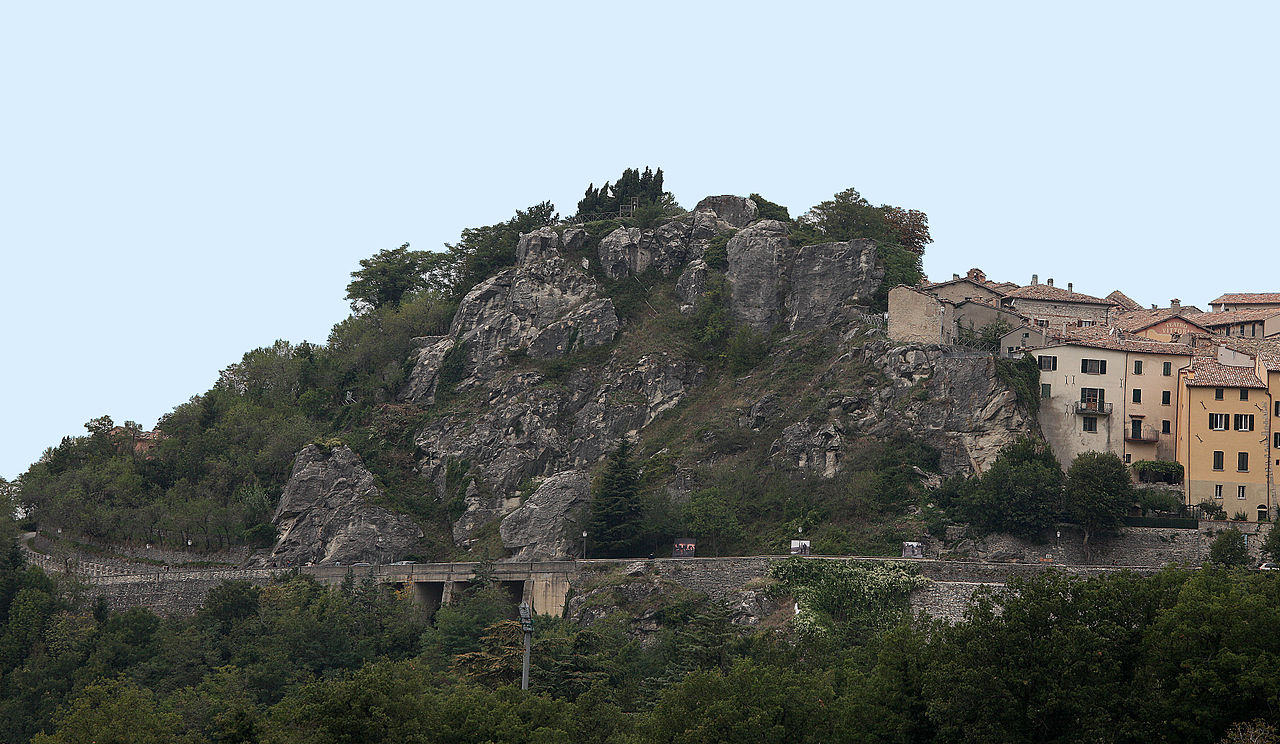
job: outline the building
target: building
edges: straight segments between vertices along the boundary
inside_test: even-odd
[[[1251,308],[1201,314],[1193,318],[1196,323],[1208,329],[1215,335],[1229,337],[1252,338],[1280,338],[1280,309],[1272,308]]]
[[[891,289],[888,294],[888,316],[887,331],[889,338],[895,341],[934,344],[951,344],[955,342],[955,303],[932,295],[926,289],[900,285]]]
[[[1229,312],[1239,310],[1264,309],[1270,309],[1280,313],[1280,293],[1227,293],[1209,303],[1212,312]]]
[[[1111,325],[1127,333],[1155,341],[1170,342],[1184,341],[1194,335],[1208,336],[1212,333],[1209,328],[1197,322],[1196,318],[1203,314],[1184,311],[1179,300],[1175,299],[1168,308],[1153,308],[1149,310],[1136,310],[1120,313],[1112,317]]]
[[[1275,425],[1275,414],[1271,389],[1259,376],[1260,369],[1270,378],[1267,362],[1226,347],[1219,347],[1216,354],[1195,357],[1192,365],[1182,371],[1178,407],[1177,461],[1183,465],[1186,500],[1191,506],[1206,501],[1216,504],[1232,517],[1242,515],[1251,520],[1268,520],[1275,502],[1271,460],[1272,442],[1268,434]]]
[[[1044,284],[1038,284],[1037,276],[1033,275],[1032,284],[1009,291],[1005,296],[1003,304],[1018,313],[1031,319],[1032,324],[1051,329],[1075,326],[1084,327],[1107,324],[1110,310],[1115,306],[1111,301],[1075,292],[1070,282],[1066,289],[1055,287],[1051,278]]]
[[[1175,456],[1179,370],[1191,364],[1193,349],[1188,345],[1129,339],[1105,332],[1093,336],[1054,341],[1034,352],[1040,367],[1041,394],[1040,417],[1041,429],[1065,470],[1078,455],[1088,451],[1112,452],[1128,463],[1144,460],[1173,460]]]

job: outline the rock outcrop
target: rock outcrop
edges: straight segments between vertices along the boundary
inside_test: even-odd
[[[790,244],[786,225],[776,220],[760,220],[737,233],[728,243],[728,278],[731,288],[734,320],[765,334],[781,323],[792,331],[823,327],[849,320],[849,311],[868,306],[884,275],[884,270],[879,264],[874,243],[868,239],[795,247]]]
[[[539,359],[567,355],[577,349],[611,343],[620,327],[611,299],[604,297],[599,283],[565,259],[561,252],[565,244],[578,245],[583,239],[581,230],[567,230],[564,239],[551,227],[522,235],[516,250],[518,265],[502,271],[475,286],[461,301],[447,336],[423,338],[403,396],[406,400],[434,404],[440,370],[447,354],[461,343],[466,352],[465,367],[467,376],[478,381],[486,379],[505,365],[510,354],[522,352]]]
[[[639,430],[676,404],[706,376],[701,366],[658,353],[629,364],[611,362],[602,370],[576,369],[558,384],[549,384],[544,376],[533,371],[508,376],[500,388],[493,390],[485,413],[473,419],[441,418],[425,428],[416,438],[422,472],[432,479],[443,493],[449,464],[467,462],[470,484],[464,503],[467,510],[454,526],[454,538],[461,546],[469,543],[475,529],[492,519],[504,516],[512,507],[507,502],[524,480],[551,475],[566,469],[589,467],[615,448],[623,438],[634,438]]]
[[[585,510],[590,498],[590,479],[583,470],[570,470],[552,475],[542,482],[527,500],[503,519],[500,526],[500,537],[511,561],[540,561],[569,559],[581,552],[574,552],[576,530],[569,529],[583,524]]]
[[[315,564],[386,563],[400,559],[411,550],[423,536],[422,530],[409,518],[371,503],[379,494],[372,475],[365,469],[358,456],[344,445],[330,449],[310,444],[299,452],[273,519],[277,529],[277,540],[269,555],[256,559],[259,564],[282,566]]]
[[[844,449],[850,438],[867,436],[884,439],[903,434],[914,436],[939,450],[943,474],[981,472],[994,460],[1000,449],[1037,427],[1017,400],[1016,394],[997,378],[992,355],[956,347],[917,345],[901,346],[877,340],[848,351],[844,360],[871,369],[855,393],[834,395],[825,402],[825,412],[786,426],[770,451],[778,463],[832,477],[840,467]],[[824,376],[836,388],[845,368],[838,362]],[[753,406],[751,421],[759,420]]]

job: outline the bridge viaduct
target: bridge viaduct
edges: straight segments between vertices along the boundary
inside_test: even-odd
[[[477,568],[506,591],[513,602],[528,602],[536,613],[561,616],[571,591],[609,573],[657,577],[721,600],[741,590],[753,580],[769,575],[769,566],[787,556],[564,561],[521,563],[434,563],[401,565],[313,566],[286,568],[140,570],[111,565],[61,559],[27,549],[27,560],[51,572],[68,573],[83,581],[90,596],[104,596],[115,610],[141,605],[162,614],[188,614],[196,610],[210,590],[228,579],[265,584],[274,578],[293,573],[311,576],[324,585],[336,586],[349,578],[356,581],[372,580],[410,593],[410,597],[428,612],[448,603],[475,581]],[[1034,575],[1050,567],[1079,576],[1101,575],[1119,570],[1153,573],[1158,566],[1093,566],[855,557],[814,557],[809,559],[860,562],[890,561],[910,564],[931,582],[911,596],[912,609],[948,619],[959,619],[975,591],[984,587],[1001,588],[1013,577]]]

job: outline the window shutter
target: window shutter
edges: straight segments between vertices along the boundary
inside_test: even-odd
[[[1099,360],[1099,370],[1100,374],[1106,374],[1106,360]]]
[[[1087,370],[1088,364],[1088,360],[1082,358],[1081,363],[1081,373],[1087,373],[1088,369]]]

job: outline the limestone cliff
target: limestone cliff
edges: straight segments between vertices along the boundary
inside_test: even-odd
[[[515,265],[478,284],[463,298],[447,335],[419,339],[403,401],[434,412],[414,437],[416,466],[453,510],[452,537],[464,549],[486,540],[511,560],[563,559],[575,554],[572,526],[579,524],[589,499],[589,471],[624,438],[644,443],[662,418],[664,441],[698,444],[660,450],[665,492],[678,501],[702,483],[704,469],[746,450],[781,470],[832,478],[840,473],[855,441],[907,434],[939,451],[941,474],[984,469],[1001,447],[1036,424],[997,378],[992,357],[950,347],[893,345],[883,337],[883,316],[869,309],[885,273],[875,242],[864,240],[793,246],[786,222],[757,219],[757,204],[739,196],[705,198],[693,211],[648,229],[621,227],[594,235],[581,227],[545,228],[520,236]],[[712,297],[722,297],[729,322],[754,331],[772,349],[765,360],[739,379],[728,382],[724,367],[712,365],[687,325],[707,316]],[[745,440],[717,427],[725,417],[752,435]],[[714,243],[721,252],[716,260],[707,252]]]
[[[257,557],[256,562],[263,565],[292,566],[315,564],[390,563],[409,553],[424,533],[412,520],[369,502],[378,498],[378,490],[373,477],[349,448],[340,445],[331,450],[311,444],[298,453],[292,473],[273,518],[277,531],[277,540],[269,555]]]

